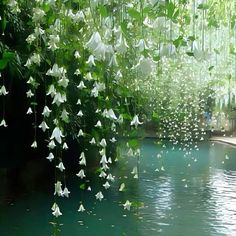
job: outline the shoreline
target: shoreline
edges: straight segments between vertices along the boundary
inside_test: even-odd
[[[236,148],[236,137],[231,137],[215,136],[214,138],[214,136],[210,138],[210,141],[213,142],[217,142],[223,144],[227,144],[235,148]]]

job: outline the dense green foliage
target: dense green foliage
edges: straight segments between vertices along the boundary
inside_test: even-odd
[[[151,121],[155,123],[159,137],[172,139],[173,143],[182,142],[185,148],[196,147],[196,140],[204,139],[206,127],[210,125],[205,116],[212,116],[214,104],[220,109],[227,107],[231,111],[236,98],[235,79],[236,71],[235,34],[235,1],[211,0],[206,1],[188,0],[171,1],[157,0],[135,0],[131,1],[121,0],[92,0],[88,1],[78,0],[45,0],[27,1],[3,0],[0,6],[1,11],[0,61],[1,85],[0,94],[4,100],[9,91],[5,86],[5,80],[14,77],[22,80],[29,87],[26,95],[30,101],[27,115],[34,115],[34,140],[32,140],[32,148],[37,148],[37,134],[39,128],[47,134],[46,144],[49,149],[48,160],[55,163],[56,174],[55,193],[58,197],[70,195],[64,180],[63,156],[68,148],[67,142],[68,138],[74,138],[80,145],[78,178],[83,189],[86,176],[86,158],[91,158],[90,149],[96,150],[99,165],[96,171],[106,190],[114,179],[109,170],[112,159],[107,147],[114,145],[120,136],[130,137],[127,143],[130,154],[138,156],[140,152],[137,137],[142,137],[143,133],[138,129],[139,125]],[[57,217],[61,215],[58,205],[53,203],[53,215]],[[0,125],[6,127],[5,106],[3,101],[2,121]],[[133,172],[134,178],[138,178],[138,169],[135,165]],[[101,191],[95,194],[97,199],[102,200],[103,194]],[[124,209],[129,209],[131,204],[128,200],[124,205]],[[85,210],[81,202],[79,211]],[[43,93],[43,99],[38,95]]]

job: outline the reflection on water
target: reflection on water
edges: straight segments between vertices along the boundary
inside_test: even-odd
[[[236,223],[235,225],[236,219],[236,171],[226,171],[222,170],[215,170],[211,175],[210,187],[211,191],[211,197],[208,203],[209,204],[209,208],[211,212],[211,221],[210,223],[213,229],[218,233],[224,235],[236,235]]]
[[[61,200],[63,215],[59,222],[63,224],[60,235],[67,235],[126,236],[154,236],[158,235],[169,236],[236,236],[236,149],[224,145],[204,143],[200,144],[200,151],[192,151],[190,155],[184,156],[184,152],[177,147],[173,150],[172,146],[167,144],[166,149],[154,144],[152,140],[143,140],[139,168],[140,172],[138,180],[134,179],[131,173],[133,168],[137,163],[136,157],[125,157],[116,167],[113,174],[117,176],[116,181],[111,188],[105,194],[105,200],[101,202],[95,201],[93,192],[84,194],[79,191],[77,181],[72,179],[70,189],[72,193],[70,200]],[[50,227],[46,222],[51,220],[50,210],[51,194],[39,193],[26,199],[21,199],[12,206],[4,207],[0,214],[1,235],[41,235],[50,235]],[[141,208],[133,208],[132,212],[124,211],[122,205],[127,199],[131,201],[142,201]],[[82,196],[87,212],[82,214],[75,211]],[[127,191],[123,192],[116,191],[124,181]],[[93,187],[96,191],[98,187],[94,183]]]

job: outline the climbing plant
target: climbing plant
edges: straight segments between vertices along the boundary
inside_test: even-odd
[[[112,163],[116,158],[108,148],[115,146],[119,137],[127,137],[128,153],[137,156],[137,163],[132,172],[134,178],[139,178],[138,171],[140,149],[137,138],[142,136],[139,126],[151,120],[158,125],[157,131],[160,138],[170,138],[175,143],[180,141],[195,146],[194,140],[203,139],[208,124],[203,119],[205,113],[213,113],[212,106],[213,101],[222,106],[235,99],[235,77],[236,60],[235,53],[235,2],[210,0],[206,1],[188,0],[135,0],[131,1],[121,0],[91,0],[87,1],[77,0],[44,0],[26,1],[4,0],[1,4],[1,24],[0,65],[1,81],[0,96],[7,96],[8,92],[4,82],[7,73],[16,70],[28,87],[27,95],[29,103],[27,114],[33,116],[34,121],[33,128],[34,136],[31,147],[38,148],[38,132],[45,132],[47,137],[48,161],[55,164],[55,201],[52,207],[52,213],[57,219],[62,213],[57,198],[69,196],[70,192],[67,187],[66,170],[64,163],[65,153],[69,147],[67,139],[72,138],[79,144],[78,153],[78,171],[77,176],[83,190],[91,190],[97,200],[102,200],[106,191],[115,179],[110,170]],[[89,171],[90,153],[91,148],[96,152],[97,164],[96,174],[101,181],[101,190],[97,192],[85,185],[86,176]],[[14,32],[15,36],[21,32],[24,42],[16,42],[17,46],[8,45],[6,39],[10,24],[23,31]],[[7,119],[4,105],[0,126],[7,127]],[[128,200],[122,204],[129,211],[132,203]],[[83,212],[85,208],[81,200],[78,211]],[[39,90],[45,98],[38,99]],[[24,69],[20,61],[24,61]]]

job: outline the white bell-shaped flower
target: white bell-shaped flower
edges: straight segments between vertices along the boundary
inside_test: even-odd
[[[143,123],[139,121],[138,115],[135,115],[133,118],[133,119],[130,124],[131,126],[134,125],[136,129],[138,127],[136,126],[143,124]]]
[[[62,139],[60,138],[64,137],[62,133],[62,132],[59,127],[55,127],[53,131],[50,139],[53,140],[51,139],[55,139],[60,145],[62,143]]]
[[[101,191],[100,191],[95,195],[96,199],[97,199],[101,201],[104,197]]]

